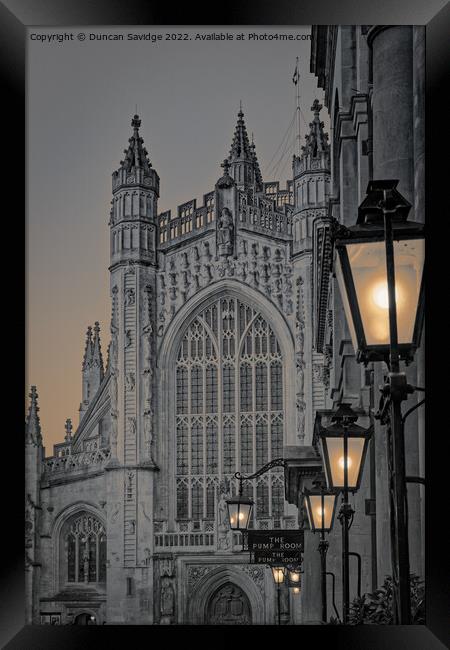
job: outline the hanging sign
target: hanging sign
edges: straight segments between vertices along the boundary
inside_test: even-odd
[[[304,530],[247,530],[247,546],[246,550],[250,552],[250,564],[292,564],[299,563],[304,549]]]

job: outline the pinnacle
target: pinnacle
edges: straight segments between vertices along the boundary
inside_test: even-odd
[[[39,412],[39,408],[37,400],[38,398],[38,394],[35,385],[31,386],[31,391],[29,395],[30,399],[29,413],[26,422],[26,442],[32,442],[37,445],[42,445],[42,439],[40,421],[38,413]]]
[[[305,137],[305,144],[302,148],[303,155],[311,155],[315,157],[320,153],[329,151],[328,134],[324,133],[323,127],[325,123],[320,120],[319,114],[323,106],[319,103],[318,99],[315,99],[311,108],[314,114],[314,118],[312,122],[309,123],[310,131]]]
[[[91,364],[92,360],[93,350],[92,331],[92,327],[88,326],[86,335],[86,339],[85,350],[83,360],[82,369],[85,370],[89,368]]]
[[[101,373],[101,380],[103,377],[104,373],[102,351],[101,353],[100,332],[100,328],[99,323],[100,322],[96,321],[94,327],[94,337],[92,347],[92,364],[100,367]]]
[[[133,134],[128,140],[129,144],[128,148],[124,149],[125,159],[120,162],[120,166],[130,172],[134,168],[143,168],[145,172],[148,172],[151,166],[146,148],[143,145],[144,141],[139,132],[139,129],[141,125],[141,120],[138,114],[136,112],[131,121],[131,125],[133,129]]]

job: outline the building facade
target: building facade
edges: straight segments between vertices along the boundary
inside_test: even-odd
[[[142,142],[139,116],[133,116],[131,137],[122,162],[113,174],[110,231],[111,324],[107,360],[103,361],[98,322],[88,329],[82,369],[82,397],[79,423],[74,432],[68,419],[64,441],[54,446],[53,455],[46,457],[40,429],[36,388],[32,386],[26,429],[26,521],[27,621],[35,623],[224,624],[274,624],[277,616],[277,595],[269,568],[249,564],[238,534],[229,530],[225,499],[237,490],[235,471],[250,475],[266,463],[307,442],[316,410],[325,408],[328,380],[322,352],[314,350],[314,241],[318,224],[326,221],[330,188],[330,148],[317,101],[313,103],[310,130],[300,156],[294,158],[292,179],[283,190],[277,182],[263,182],[254,144],[248,137],[243,113],[240,109],[231,147],[214,188],[204,196],[200,207],[194,198],[179,206],[176,213],[158,213],[159,177]],[[246,484],[244,491],[256,501],[251,524],[255,529],[297,529],[298,505],[286,500],[284,471],[280,466]],[[288,625],[302,622],[302,599],[283,587],[280,602],[281,622]]]
[[[324,354],[325,409],[321,413],[325,419],[340,402],[349,403],[359,416],[358,424],[365,427],[374,426],[374,432],[364,469],[361,488],[351,499],[355,513],[350,532],[350,551],[359,554],[361,561],[361,593],[375,591],[392,572],[390,543],[389,490],[386,429],[375,417],[387,368],[384,363],[370,363],[366,367],[357,363],[333,267],[334,258],[330,230],[334,220],[345,226],[355,226],[359,205],[364,200],[369,180],[397,179],[399,191],[412,206],[408,218],[417,222],[425,222],[424,201],[424,110],[425,32],[423,26],[313,26],[312,34],[310,68],[325,94],[324,102],[330,118],[330,195],[325,218],[314,221],[313,248],[313,344],[315,352]],[[422,405],[405,419],[405,452],[407,487],[410,571],[424,580],[424,524],[425,430],[424,409]],[[305,525],[301,494],[303,487],[311,487],[312,478],[322,469],[311,426],[304,446],[285,450],[288,466],[286,474],[288,500],[299,505],[300,525]],[[302,610],[303,620],[321,621],[320,564],[317,536],[306,529]],[[337,519],[329,536],[328,570],[336,576],[336,590],[330,576],[327,587],[328,617],[342,615],[341,528]],[[415,361],[405,368],[408,384],[424,388],[424,345],[416,351]],[[350,595],[352,600],[358,594],[358,567],[356,559],[352,557],[350,568]],[[403,412],[417,405],[424,395],[416,392],[408,398]]]

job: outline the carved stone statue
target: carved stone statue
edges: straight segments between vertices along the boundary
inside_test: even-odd
[[[175,597],[174,590],[171,581],[167,579],[164,579],[161,589],[160,600],[161,624],[170,624],[174,611]]]
[[[226,206],[222,210],[218,223],[217,237],[218,253],[221,256],[227,256],[233,254],[233,236],[234,230],[233,217],[230,211]]]

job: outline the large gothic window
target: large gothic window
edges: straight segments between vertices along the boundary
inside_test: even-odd
[[[198,315],[189,326],[181,342],[176,363],[176,483],[177,487],[176,512],[178,519],[213,519],[215,496],[220,481],[226,478],[231,479],[237,470],[250,475],[270,460],[282,456],[284,420],[283,401],[283,362],[278,342],[270,326],[258,312],[235,298],[221,298]],[[244,491],[255,499],[254,515],[257,519],[274,517],[277,521],[284,513],[284,491],[282,469],[276,469],[245,485]]]
[[[63,547],[65,556],[64,569],[65,577],[64,582],[71,583],[106,583],[106,534],[103,524],[93,515],[86,513],[79,513],[68,521],[64,527],[62,535]]]

